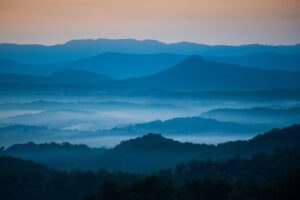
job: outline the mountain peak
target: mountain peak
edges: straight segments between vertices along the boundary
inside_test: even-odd
[[[160,134],[149,133],[149,134],[129,140],[123,141],[113,149],[115,150],[119,150],[124,149],[132,151],[143,150],[152,150],[156,149],[156,150],[160,149],[164,149],[164,146],[168,146],[172,144],[174,145],[181,144],[177,141],[173,141],[175,140],[167,138],[164,137]]]
[[[182,62],[186,63],[201,63],[206,61],[200,56],[198,55],[194,55],[189,57]]]

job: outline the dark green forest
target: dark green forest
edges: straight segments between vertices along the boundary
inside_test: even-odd
[[[299,136],[300,124],[280,129],[275,129],[246,141],[237,141],[214,145],[183,143],[165,138],[158,134],[151,134],[122,142],[112,149],[96,148],[91,148],[84,145],[74,145],[67,143],[59,144],[55,143],[37,144],[32,143],[13,145],[7,148],[0,148],[0,199],[6,200],[17,199],[22,200],[49,199],[63,200],[68,199],[77,200],[84,199],[91,200],[95,199],[106,200],[192,200],[196,199],[205,200],[280,200],[284,199],[293,200],[299,195],[300,175],[300,140]]]
[[[296,125],[280,129],[275,129],[255,137],[249,140],[222,143],[217,145],[182,143],[162,136],[158,134],[150,134],[125,141],[114,147],[109,149],[101,148],[91,148],[85,145],[74,145],[67,143],[58,144],[54,143],[34,144],[36,143],[16,144],[4,149],[0,150],[0,154],[4,154],[28,160],[32,160],[38,163],[44,164],[48,167],[66,171],[75,170],[91,170],[96,171],[100,168],[108,169],[112,171],[116,171],[120,170],[130,172],[149,174],[164,168],[174,168],[179,162],[187,162],[191,160],[200,160],[204,161],[208,158],[221,161],[238,155],[242,158],[251,158],[252,155],[264,152],[269,154],[273,152],[274,148],[279,148],[283,149],[292,147],[300,143],[300,125]]]
[[[79,170],[68,172],[55,170],[36,163],[4,155],[0,156],[0,191],[1,199],[20,199],[24,200],[45,199],[106,199],[110,200],[125,199],[184,199],[201,199],[205,200],[220,199],[294,199],[299,193],[298,188],[300,184],[300,146],[297,145],[292,148],[282,149],[275,149],[273,154],[260,153],[255,155],[250,159],[237,156],[223,161],[214,161],[209,159],[205,161],[192,161],[185,163],[178,164],[175,169],[166,169],[158,171],[150,175],[123,172],[121,171],[110,172],[104,169],[100,169],[96,172],[90,171],[79,171]]]

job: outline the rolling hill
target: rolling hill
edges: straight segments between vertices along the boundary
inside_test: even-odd
[[[132,39],[118,39],[114,40],[101,38],[94,40],[90,39],[84,40],[72,40],[64,44],[48,46],[33,44],[12,44],[6,43],[0,44],[0,58],[17,61],[26,64],[46,64],[55,62],[72,61],[80,59],[85,57],[94,56],[102,53],[113,52],[127,53],[148,54],[166,53],[179,54],[192,55],[196,54],[204,56],[237,56],[255,53],[265,52],[291,54],[300,53],[300,46],[299,44],[288,46],[272,46],[256,44],[233,46],[220,45],[212,46],[187,42],[174,43],[168,44],[154,40],[145,40],[141,41]]]
[[[200,116],[203,117],[208,118],[212,118],[221,121],[233,121],[239,123],[286,123],[300,121],[300,108],[279,109],[265,108],[261,108],[257,107],[259,108],[243,109],[229,109],[231,108],[223,109],[215,109],[201,114]]]
[[[7,148],[0,153],[28,159],[35,160],[48,166],[66,169],[73,169],[77,167],[81,169],[93,169],[106,168],[112,170],[123,170],[139,172],[152,172],[164,168],[174,167],[180,162],[185,162],[193,159],[202,160],[209,158],[216,160],[229,158],[238,154],[242,157],[248,157],[261,152],[272,153],[275,148],[289,148],[299,144],[300,140],[300,125],[293,126],[280,129],[274,129],[266,133],[256,136],[248,141],[238,141],[222,143],[217,145],[196,144],[188,143],[182,143],[171,139],[165,138],[157,134],[150,134],[140,137],[122,142],[115,147],[107,150],[89,148],[81,145],[71,146],[68,144],[63,145],[49,144],[43,144],[37,145],[32,143],[15,145]],[[81,155],[85,155],[84,158],[85,162],[74,166],[74,161],[77,158],[81,160]],[[54,150],[55,156],[52,154],[42,154],[42,152]],[[64,159],[64,156],[72,154],[74,156]]]
[[[1,73],[0,76],[0,84],[7,85],[11,84],[32,85],[86,85],[99,86],[107,83],[108,82],[114,81],[114,79],[110,77],[100,74],[98,74],[86,71],[66,70],[67,71],[63,71],[57,72],[50,76],[36,76],[32,75],[14,74]]]
[[[159,120],[154,121],[150,122],[131,125],[124,127],[118,128],[114,128],[109,130],[99,131],[102,132],[111,134],[130,135],[141,135],[149,133],[162,133],[165,135],[182,135],[186,136],[191,135],[211,136],[238,135],[255,135],[260,132],[268,130],[270,127],[266,125],[262,125],[244,124],[239,124],[232,122],[221,122],[214,119],[208,119],[200,117],[187,117],[185,118],[175,118],[163,121]]]
[[[300,54],[290,54],[266,53],[256,53],[254,54],[250,54],[241,56],[229,57],[231,56],[209,57],[205,57],[206,60],[218,62],[222,62],[227,63],[234,64],[246,67],[251,67],[268,70],[282,70],[299,71],[300,69]]]
[[[178,64],[151,76],[140,78],[123,80],[118,82],[117,87],[144,89],[155,89],[172,90],[183,91],[228,90],[251,90],[274,89],[295,89],[300,87],[300,72],[276,71],[268,71],[250,68],[241,67],[236,65],[205,61],[201,56],[192,56]]]
[[[103,74],[119,79],[146,76],[152,75],[178,63],[187,58],[188,56],[183,55],[171,54],[137,54],[107,53],[106,53],[95,56],[81,59],[74,62],[70,62],[64,66],[64,69],[81,70],[86,70],[92,72]]]
[[[80,59],[75,61],[69,62],[54,63],[46,64],[23,64],[13,61],[2,59],[0,59],[0,73],[6,73],[34,75],[50,75],[56,72],[66,70],[72,70],[87,71],[95,73],[102,74],[113,77],[119,79],[146,76],[151,75],[158,72],[163,70],[183,60],[189,56],[174,54],[133,54],[111,53],[104,53],[96,56],[88,57]]]
[[[91,85],[109,89],[124,89],[145,90],[152,89],[176,91],[209,91],[216,90],[221,91],[244,90],[259,90],[282,89],[299,89],[300,83],[300,71],[297,72],[253,69],[230,64],[205,61],[201,56],[192,56],[175,65],[153,75],[137,78],[125,79],[118,81],[113,81],[113,79],[107,76],[86,71],[67,70],[62,72],[57,72],[50,76],[36,76],[28,75],[6,74],[0,74],[0,84],[13,84],[32,85],[53,85],[57,84],[76,85]]]

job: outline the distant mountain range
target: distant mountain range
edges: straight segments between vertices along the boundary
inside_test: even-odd
[[[300,124],[281,129],[275,129],[261,135],[259,135],[248,141],[240,141],[230,142],[214,145],[183,143],[162,137],[161,135],[154,134],[150,134],[130,140],[124,141],[112,149],[95,149],[80,145],[73,146],[69,144],[60,145],[54,144],[42,144],[38,145],[31,143],[26,144],[14,145],[4,150],[0,150],[0,154],[5,154],[17,157],[33,160],[58,169],[72,169],[76,168],[83,169],[93,169],[106,168],[112,170],[124,170],[138,172],[152,172],[164,168],[174,167],[180,162],[185,162],[193,159],[202,160],[209,158],[218,160],[232,157],[238,154],[242,157],[248,157],[261,152],[272,153],[275,148],[287,148],[299,145],[300,137]],[[84,162],[77,162],[82,159],[84,159]],[[77,160],[76,165],[73,164]]]
[[[297,108],[282,109],[262,108],[240,109],[233,109],[229,108],[225,109],[217,109],[211,110],[200,115],[202,117],[214,119],[221,121],[228,121],[240,123],[295,123],[300,122],[300,107],[295,107]]]
[[[27,114],[1,119],[0,136],[1,144],[5,146],[16,143],[22,143],[31,141],[35,142],[46,141],[59,141],[79,138],[83,139],[96,138],[104,136],[121,137],[133,137],[147,134],[148,133],[160,133],[166,136],[184,136],[188,137],[192,136],[205,137],[218,137],[227,136],[232,137],[236,136],[248,138],[276,127],[277,125],[245,123],[240,124],[233,122],[224,122],[213,119],[208,119],[200,117],[189,117],[175,118],[163,121],[159,120],[148,122],[129,125],[113,128],[110,126],[105,125],[105,120],[98,114],[99,118],[98,121],[86,119],[89,115],[94,115],[94,113],[86,111],[84,113],[68,111],[69,110],[55,110],[33,114]],[[80,130],[75,129],[77,124],[81,125],[85,123],[90,124],[96,123],[98,128],[93,131],[84,131],[80,129],[80,126],[76,127]],[[72,130],[66,129],[66,127],[71,127],[74,126]],[[79,114],[82,118],[80,119],[76,118]],[[72,118],[71,114],[76,115]]]
[[[266,53],[256,53],[254,54],[250,54],[242,56],[231,56],[209,57],[205,57],[205,60],[219,62],[234,64],[246,67],[250,67],[269,70],[281,70],[300,71],[300,54],[290,54]]]
[[[178,64],[154,75],[146,77],[124,80],[116,82],[118,87],[141,89],[156,89],[184,91],[219,90],[251,90],[274,89],[295,89],[300,87],[300,72],[276,71],[268,71],[256,69],[241,67],[236,65],[205,61],[201,56],[192,56]]]
[[[140,54],[108,53],[104,53],[96,56],[88,57],[73,61],[45,64],[23,64],[13,61],[4,59],[0,59],[0,73],[11,73],[33,75],[50,75],[56,72],[66,70],[79,70],[102,74],[118,79],[132,78],[152,75],[168,68],[182,61],[188,57],[187,55],[173,54]],[[239,65],[241,66],[269,70],[300,71],[300,54],[293,54],[289,55],[285,54],[265,53],[257,53],[243,56],[232,56],[230,57],[226,56],[216,57],[203,57],[208,61],[219,62]]]
[[[147,54],[168,53],[173,54],[196,55],[194,54],[205,56],[239,56],[254,53],[259,53],[266,52],[284,54],[293,54],[300,53],[300,44],[285,46],[272,46],[256,44],[233,46],[220,45],[212,46],[188,42],[184,42],[168,44],[154,40],[145,40],[141,41],[132,39],[121,39],[117,40],[105,39],[99,39],[95,40],[89,39],[87,40],[72,40],[64,44],[50,46],[38,45],[32,45],[10,44],[6,43],[0,44],[0,58],[5,59],[12,60],[26,64],[45,64],[57,62],[72,61],[91,56],[95,56],[103,53],[112,52],[143,54]]]
[[[106,53],[95,56],[81,59],[76,61],[47,64],[23,64],[13,61],[2,59],[0,59],[0,73],[11,73],[33,75],[50,75],[56,72],[66,70],[79,70],[102,74],[113,77],[119,79],[146,76],[154,74],[180,62],[189,56],[184,55],[168,54],[132,54],[110,53]]]
[[[106,133],[114,135],[118,134],[123,135],[143,135],[149,133],[161,133],[164,135],[176,135],[187,136],[191,135],[204,136],[220,136],[231,135],[229,136],[238,135],[256,135],[261,132],[271,129],[270,126],[256,124],[256,125],[244,123],[245,124],[239,124],[232,122],[221,122],[214,119],[208,119],[200,117],[187,117],[185,118],[175,118],[168,120],[163,121],[159,120],[154,121],[150,122],[131,125],[124,127],[118,128],[114,128],[110,130],[100,131]]]
[[[40,142],[38,143],[45,141],[56,141],[61,139],[65,139],[65,140],[69,137],[75,138],[83,134],[83,132],[77,131],[73,131],[57,129],[49,129],[45,127],[36,126],[16,125],[10,125],[12,126],[8,126],[2,127],[0,129],[0,138],[1,142],[0,146],[5,146],[18,143],[25,143],[31,141]]]
[[[300,72],[278,71],[272,71],[255,69],[242,67],[230,64],[205,61],[201,56],[191,56],[183,61],[167,69],[150,76],[147,76],[139,78],[125,79],[120,81],[113,81],[113,79],[107,76],[86,71],[77,71],[71,70],[62,72],[58,72],[49,77],[9,74],[0,74],[0,84],[20,84],[24,85],[28,84],[45,85],[65,84],[68,85],[91,85],[117,89],[154,89],[180,91],[196,91],[219,90],[253,90],[276,89],[298,89],[300,84]]]
[[[138,77],[146,76],[154,74],[166,69],[182,61],[188,57],[184,55],[168,54],[132,54],[110,53],[106,53],[96,56],[90,57],[71,62],[63,66],[64,69],[82,70],[86,70],[92,72],[103,74],[119,79]]]
[[[57,72],[50,76],[40,76],[28,75],[14,74],[10,74],[4,73],[0,74],[0,84],[11,84],[32,85],[87,85],[100,86],[107,83],[108,82],[114,81],[114,79],[110,77],[103,75],[85,71],[65,70],[67,71]]]

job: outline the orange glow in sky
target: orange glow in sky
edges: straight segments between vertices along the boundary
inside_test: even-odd
[[[147,0],[29,0],[0,0],[0,42],[33,43],[53,44],[65,42],[72,39],[94,38],[122,38],[155,39],[167,42],[189,41],[208,44],[239,44],[252,43],[275,44],[292,44],[300,42],[300,0],[294,0]]]

